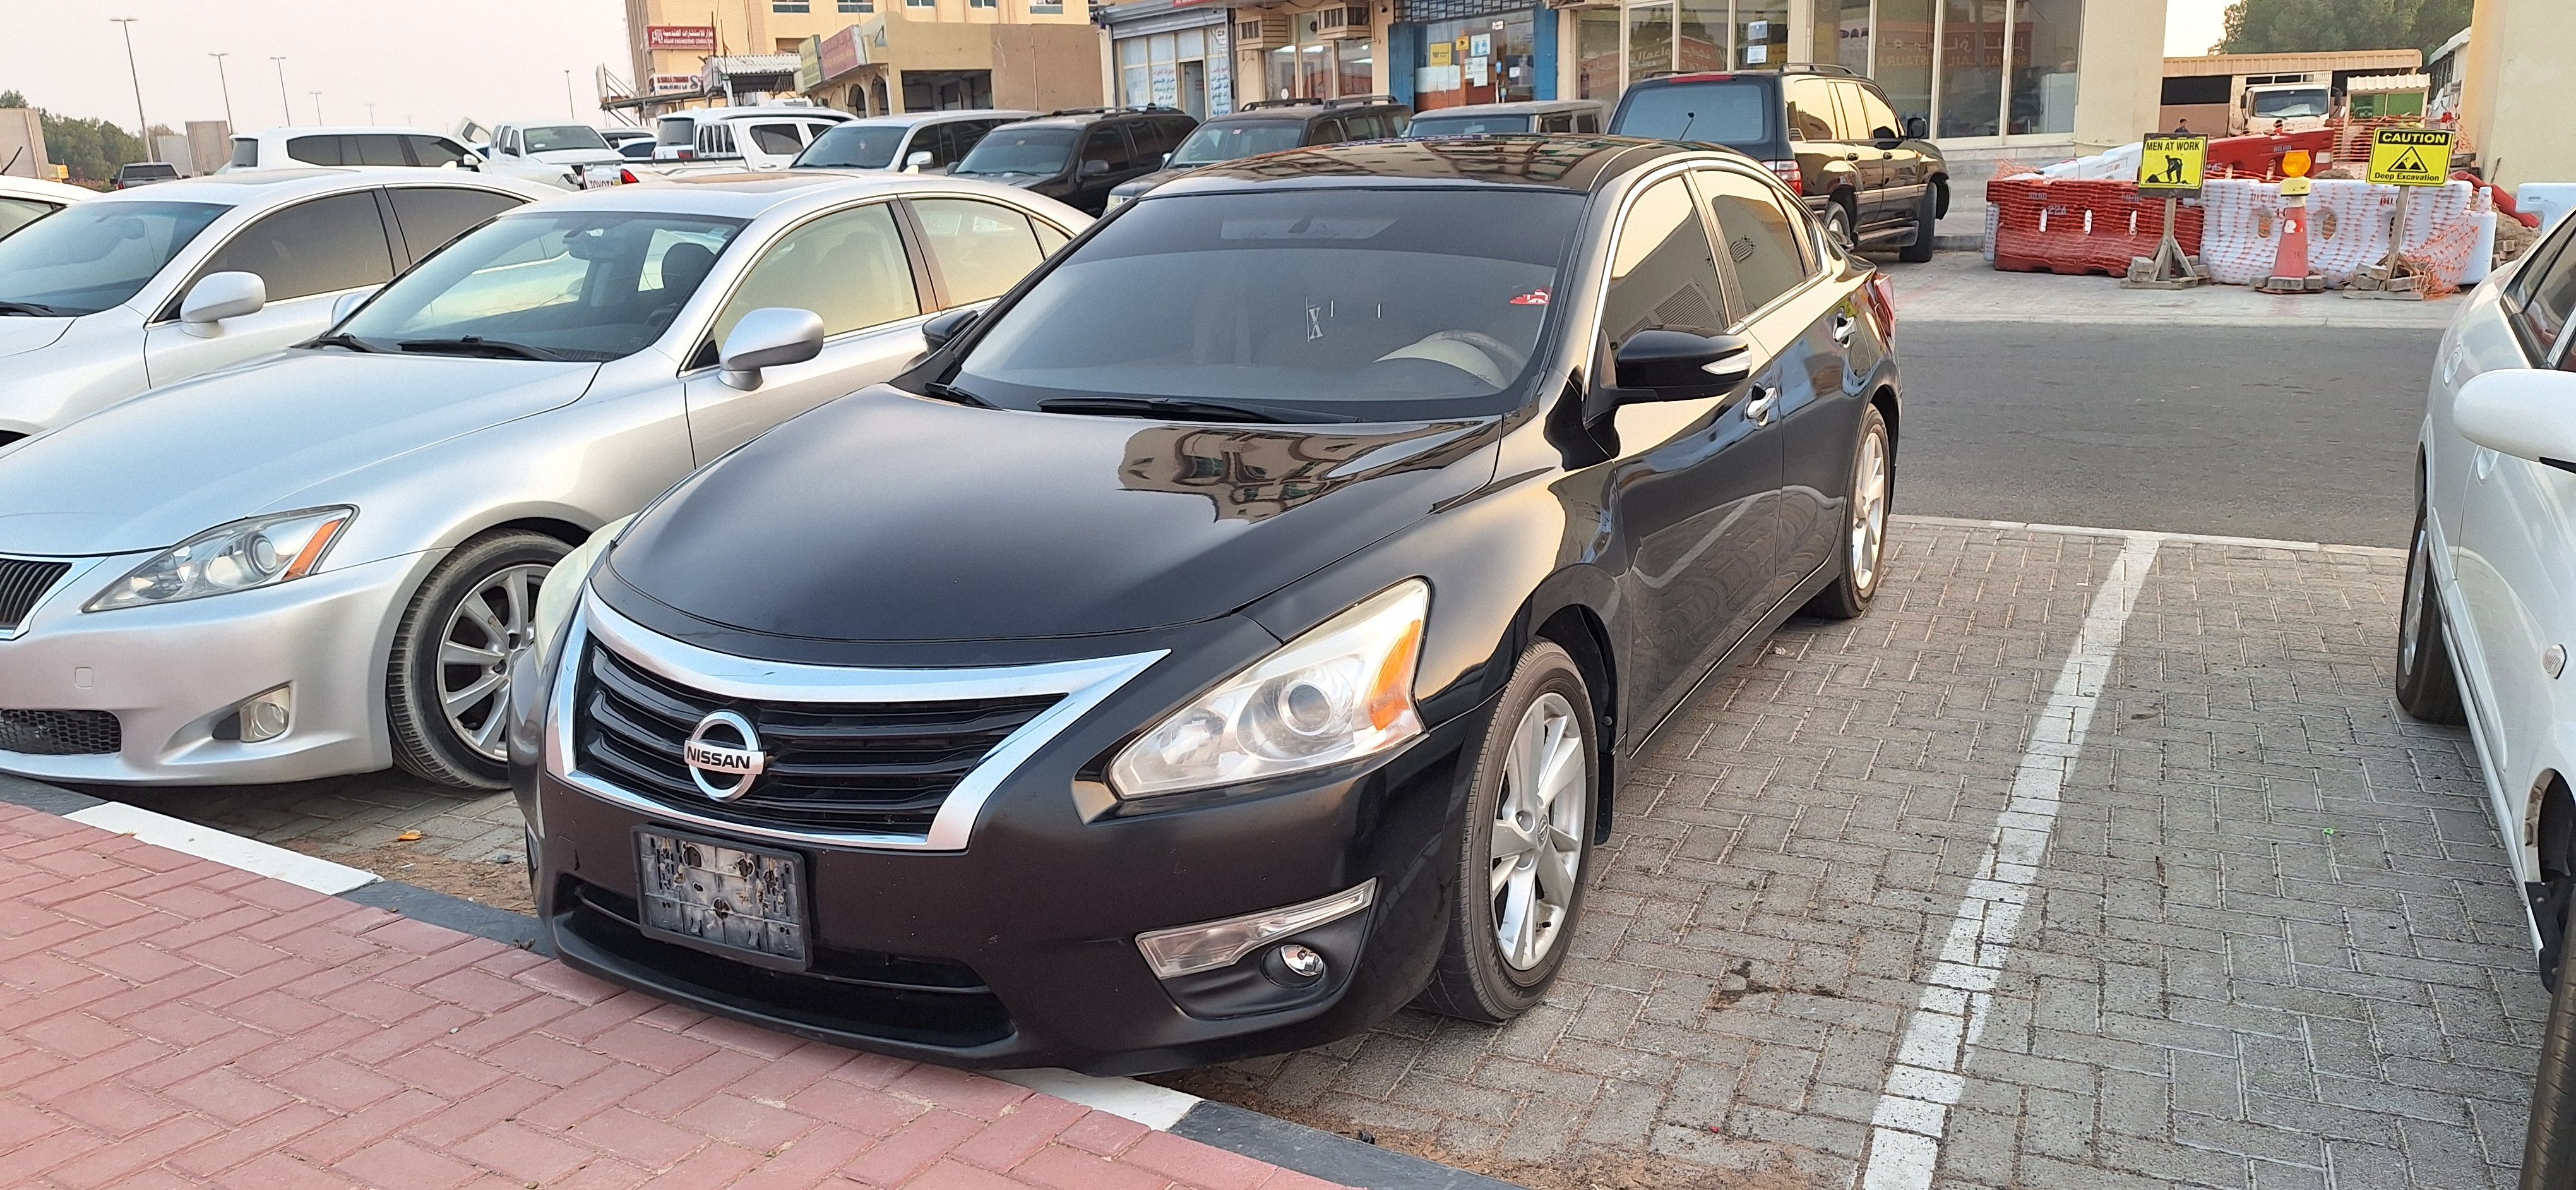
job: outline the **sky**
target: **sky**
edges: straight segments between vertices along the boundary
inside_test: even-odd
[[[137,109],[118,28],[109,18],[130,16],[144,112],[153,122],[179,128],[187,120],[225,116],[213,51],[224,51],[235,126],[248,132],[282,123],[277,54],[286,57],[284,89],[296,124],[315,124],[317,90],[322,122],[403,124],[444,132],[468,114],[484,122],[562,118],[566,113],[564,70],[570,70],[579,120],[602,123],[594,105],[594,71],[604,63],[621,76],[628,73],[621,0],[50,0],[0,0],[0,90],[20,89],[32,105],[134,127]],[[2168,0],[2167,54],[2202,54],[2219,38],[2226,0]]]

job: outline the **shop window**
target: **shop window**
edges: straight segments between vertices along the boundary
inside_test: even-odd
[[[1416,110],[1426,110],[1470,104],[1525,101],[1536,98],[1532,14],[1525,11],[1498,16],[1434,22],[1422,26],[1424,41],[1414,66]]]
[[[1142,106],[1150,102],[1150,84],[1147,37],[1129,37],[1117,41],[1116,46],[1120,75],[1121,102],[1128,106]]]
[[[1810,46],[1804,60],[1822,64],[1838,64],[1863,75],[1870,72],[1869,56],[1871,45],[1871,0],[1812,0],[1812,25]]]
[[[1733,42],[1737,69],[1779,70],[1788,58],[1788,0],[1734,0]]]
[[[1372,42],[1365,40],[1341,41],[1336,48],[1337,74],[1337,95],[1348,96],[1371,94],[1375,92]]]
[[[1628,77],[1639,79],[1674,71],[1673,41],[1674,33],[1674,11],[1671,5],[1639,5],[1627,10]]]
[[[1996,136],[2000,129],[2006,25],[2006,0],[1942,0],[1939,136],[1950,137]]]
[[[2083,0],[2018,0],[2013,32],[2009,133],[2072,133],[2078,76],[2077,67]]]
[[[1727,30],[1729,18],[1728,0],[1680,0],[1677,13],[1676,60],[1673,69],[1683,72],[1722,71],[1728,69],[1728,53]]]
[[[1576,97],[1615,103],[1621,89],[1620,66],[1620,15],[1614,11],[1595,9],[1577,9],[1576,42],[1577,64]]]

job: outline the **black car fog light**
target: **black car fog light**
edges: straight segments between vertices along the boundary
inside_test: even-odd
[[[1313,901],[1229,919],[1140,934],[1136,943],[1158,977],[1167,980],[1194,973],[1232,966],[1245,956],[1276,941],[1358,913],[1374,903],[1377,882],[1374,878],[1346,891]],[[1320,975],[1321,957],[1314,957]]]
[[[1264,973],[1274,982],[1286,987],[1301,987],[1308,986],[1321,979],[1326,970],[1326,962],[1320,953],[1302,944],[1291,943],[1272,950],[1263,962]]]

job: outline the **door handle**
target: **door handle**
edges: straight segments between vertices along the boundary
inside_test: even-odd
[[[1856,322],[1847,315],[1837,314],[1834,320],[1831,336],[1836,343],[1847,346],[1855,333],[1857,326]]]
[[[1860,160],[1860,154],[1856,151],[1851,151],[1846,154],[1846,160],[1856,162]]]
[[[1752,398],[1745,406],[1745,414],[1747,421],[1758,427],[1767,426],[1771,421],[1774,404],[1779,390],[1755,385]]]

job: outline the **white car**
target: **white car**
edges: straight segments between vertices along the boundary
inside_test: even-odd
[[[601,136],[611,149],[619,154],[622,160],[649,160],[656,136],[651,130],[631,127],[599,129]]]
[[[1033,118],[1041,113],[1025,111],[980,109],[906,113],[857,118],[836,125],[818,135],[790,167],[946,173],[995,127]]]
[[[501,124],[492,129],[485,151],[485,171],[541,182],[567,190],[617,183],[619,170],[627,163],[593,127],[577,124]]]
[[[0,237],[4,237],[22,227],[72,204],[96,197],[98,192],[81,187],[37,179],[0,174]]]
[[[777,170],[786,168],[816,137],[831,126],[854,119],[848,113],[814,106],[781,105],[771,106],[702,108],[672,113],[656,119],[656,164],[699,161],[724,162],[736,169]]]
[[[338,301],[376,288],[462,231],[501,211],[560,191],[517,180],[419,171],[310,170],[249,172],[175,181],[93,197],[0,240],[0,443],[52,429],[162,385],[237,364],[309,339],[331,325]]]
[[[315,167],[414,168],[476,171],[482,169],[482,157],[454,138],[403,127],[287,127],[231,137],[231,161],[218,172]]]
[[[2576,673],[2567,673],[2569,649],[2576,648],[2576,378],[2569,326],[2576,291],[2576,221],[2565,221],[2529,254],[2477,287],[2441,342],[2420,437],[2419,502],[2399,628],[2397,695],[2403,708],[2420,719],[2467,723],[2515,877],[2525,886],[2532,933],[2547,971],[2561,958],[2567,913],[2576,890],[2576,709]]]
[[[1017,189],[942,177],[806,175],[731,183],[625,187],[565,195],[493,218],[384,288],[320,338],[251,365],[167,387],[52,432],[0,447],[0,771],[76,782],[210,784],[292,781],[400,766],[452,787],[502,785],[509,659],[529,641],[532,602],[549,567],[599,526],[635,511],[699,466],[800,413],[901,372],[925,350],[924,322],[1000,295],[1089,221],[1071,209]]]

